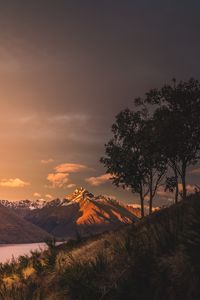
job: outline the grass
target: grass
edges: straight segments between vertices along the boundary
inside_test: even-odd
[[[24,300],[33,299],[45,299],[93,300],[103,300],[109,299],[114,300],[127,299],[144,300],[148,299],[161,300],[200,300],[200,294],[200,204],[200,193],[191,196],[185,201],[171,207],[164,209],[149,216],[134,225],[126,227],[120,231],[105,234],[87,241],[70,241],[68,245],[56,246],[53,240],[47,242],[48,250],[42,253],[36,251],[32,252],[31,257],[22,256],[17,260],[13,260],[9,263],[0,265],[0,299],[20,299]]]

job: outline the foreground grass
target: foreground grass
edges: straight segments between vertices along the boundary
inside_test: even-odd
[[[196,194],[191,196],[185,201],[147,217],[134,225],[113,233],[103,235],[95,239],[84,241],[72,241],[57,248],[54,242],[48,242],[48,250],[43,253],[33,252],[30,258],[23,256],[15,261],[0,266],[0,299],[50,299],[94,300],[101,299],[128,299],[144,300],[149,299],[162,300],[196,300],[200,299],[200,195]]]

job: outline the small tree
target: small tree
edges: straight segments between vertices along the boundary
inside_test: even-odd
[[[179,163],[177,154],[178,152],[178,145],[176,148],[177,139],[177,135],[179,131],[179,120],[177,120],[176,116],[170,112],[166,107],[160,107],[155,110],[153,117],[157,130],[157,141],[160,146],[160,150],[162,154],[165,158],[167,162],[169,174],[166,178],[165,187],[165,191],[175,192],[175,203],[179,202],[178,201],[179,193],[179,187],[178,183],[179,179],[178,167]]]
[[[154,118],[157,119],[157,123],[160,128],[160,145],[162,145],[162,152],[168,160],[169,165],[173,171],[176,182],[175,186],[176,190],[176,200],[177,202],[178,188],[178,178],[180,178],[182,185],[182,198],[185,199],[187,194],[186,181],[187,170],[190,165],[196,164],[199,158],[200,144],[200,84],[195,78],[185,82],[181,81],[177,84],[175,78],[171,85],[166,85],[159,89],[155,89],[146,94],[146,98],[136,102],[143,105],[146,103],[153,104],[155,108],[154,113]]]
[[[147,121],[145,112],[134,112],[128,109],[126,109],[118,114],[116,117],[116,121],[112,127],[113,138],[105,146],[106,156],[101,158],[101,161],[107,169],[107,173],[113,174],[111,179],[114,185],[124,188],[129,188],[134,193],[139,194],[141,205],[141,216],[144,217],[144,200],[146,196],[149,196],[149,212],[152,213],[152,207],[153,199],[165,173],[165,162],[156,147],[156,142],[154,138],[154,128],[152,120]]]
[[[145,124],[142,131],[140,135],[141,149],[141,154],[142,152],[145,168],[145,174],[144,174],[147,187],[149,191],[148,195],[149,197],[149,213],[152,213],[153,200],[156,194],[158,187],[163,184],[163,180],[165,176],[167,168],[166,160],[165,156],[161,153],[161,146],[159,142],[157,130],[158,129],[156,125],[155,120],[151,118],[147,119],[149,120],[145,120]]]

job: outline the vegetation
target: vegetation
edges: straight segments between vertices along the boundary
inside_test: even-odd
[[[42,253],[34,252],[30,257],[24,256],[5,264],[0,264],[0,299],[86,299],[134,299],[138,300],[155,299],[188,300],[192,299],[196,300],[200,298],[199,286],[200,282],[200,261],[199,257],[200,243],[200,194],[196,193],[175,205],[161,210],[146,217],[142,220],[119,231],[117,235],[113,233],[109,233],[83,241],[72,241],[68,244],[64,244],[56,247],[54,241],[47,241],[48,249]]]
[[[186,175],[189,166],[194,165],[199,161],[200,147],[200,84],[197,80],[191,79],[185,82],[181,81],[178,84],[174,79],[171,85],[165,85],[160,89],[149,90],[144,99],[138,98],[135,101],[135,105],[140,109],[132,111],[128,109],[121,112],[116,116],[116,120],[112,127],[113,138],[105,145],[106,156],[100,159],[109,174],[113,175],[111,179],[114,185],[129,188],[135,193],[140,195],[142,217],[144,214],[144,198],[148,195],[149,203],[149,213],[152,213],[152,205],[158,186],[164,184],[164,176],[165,180],[166,190],[173,192],[175,189],[175,201],[177,204],[179,193],[184,200],[187,195]],[[182,191],[179,191],[179,180],[182,186]]]
[[[112,181],[117,186],[121,186],[124,188],[130,188],[133,193],[139,194],[141,203],[141,214],[144,218],[144,200],[148,195],[150,206],[150,214],[152,211],[152,207],[153,199],[166,171],[166,163],[165,159],[160,151],[158,143],[156,143],[153,122],[147,119],[146,114],[138,111],[137,112],[133,112],[127,109],[116,115],[116,121],[112,127],[113,137],[106,146],[106,157],[102,157],[101,162],[107,167],[107,172],[112,174]]]
[[[146,103],[150,104],[155,108],[153,117],[158,134],[158,141],[161,147],[162,152],[168,161],[168,167],[172,170],[176,191],[176,201],[177,203],[179,193],[178,186],[179,177],[182,185],[182,198],[185,199],[187,194],[186,181],[187,170],[189,166],[194,165],[198,162],[199,158],[200,142],[200,83],[192,77],[190,80],[177,83],[175,79],[173,80],[171,85],[165,85],[160,89],[154,89],[146,94],[146,98],[142,100],[140,98],[140,104],[144,105]]]

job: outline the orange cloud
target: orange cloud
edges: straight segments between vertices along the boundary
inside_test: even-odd
[[[0,186],[3,187],[10,187],[15,188],[28,186],[31,184],[28,182],[26,182],[18,178],[14,178],[16,179],[1,179],[0,182]]]
[[[159,187],[159,189],[157,191],[157,195],[164,198],[171,198],[173,194],[173,193],[164,190],[164,187]],[[185,187],[187,188],[187,192],[190,193],[194,193],[195,189],[195,185],[191,185],[189,184]],[[182,192],[183,188],[182,190],[182,184],[180,183],[178,184],[179,190],[179,192]]]
[[[107,182],[112,177],[111,174],[103,174],[103,175],[95,177],[90,177],[85,179],[86,182],[93,186],[98,186]]]
[[[53,198],[53,196],[49,194],[47,194],[46,193],[45,198],[52,200]]]
[[[36,192],[33,194],[34,197],[41,198],[41,194]]]
[[[72,183],[73,184],[69,184],[68,183],[67,188],[72,188],[76,186],[76,185]]]
[[[55,161],[51,158],[47,159],[46,160],[44,159],[40,161],[42,165],[43,164],[49,164]]]
[[[64,186],[68,183],[69,179],[69,174],[67,173],[50,173],[49,175],[48,173],[47,179],[52,185],[53,188],[60,188]]]
[[[195,191],[195,185],[191,185],[189,183],[186,187],[188,193],[194,193]],[[179,188],[179,191],[182,192],[182,184],[180,183],[178,184]]]
[[[74,173],[83,171],[89,168],[85,165],[81,164],[65,163],[64,163],[59,165],[54,168],[56,172],[61,173]]]

